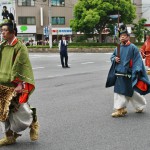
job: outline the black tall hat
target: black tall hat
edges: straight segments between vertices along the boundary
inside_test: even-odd
[[[125,25],[121,25],[119,28],[119,38],[120,36],[120,35],[125,33],[126,34],[129,36],[129,34],[126,26]]]

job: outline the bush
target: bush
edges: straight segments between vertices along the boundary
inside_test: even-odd
[[[115,43],[88,43],[82,42],[79,42],[75,43],[69,43],[68,48],[83,48],[81,47],[85,48],[86,46],[86,48],[91,47],[89,48],[93,47],[94,48],[95,47],[96,48],[100,47],[98,48],[112,48],[117,46],[117,44]],[[49,45],[38,45],[36,46],[28,46],[28,48],[49,48]],[[141,47],[143,44],[144,43],[134,43],[136,46]],[[53,48],[58,48],[58,43],[53,43]]]
[[[74,37],[73,41],[74,39],[74,42],[85,42],[87,40],[87,36],[85,35],[81,36]]]

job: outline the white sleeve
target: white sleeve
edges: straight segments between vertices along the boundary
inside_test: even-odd
[[[68,41],[66,39],[66,46],[68,46]]]
[[[61,44],[61,40],[60,40],[58,46],[60,52]]]

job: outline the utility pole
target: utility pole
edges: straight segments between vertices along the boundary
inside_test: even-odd
[[[49,1],[48,2],[48,12],[49,20],[48,24],[49,28],[49,47],[52,48],[52,30],[51,17],[51,0],[43,0],[43,2]],[[33,0],[36,1],[38,0]]]
[[[52,29],[51,16],[51,0],[49,0],[48,4],[49,2],[49,6],[48,10],[50,11],[48,11],[49,15],[49,47],[52,48]]]

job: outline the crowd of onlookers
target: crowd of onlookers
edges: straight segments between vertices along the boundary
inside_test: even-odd
[[[43,45],[49,45],[49,41],[47,40],[37,40],[39,41],[32,40],[26,41],[22,40],[23,42],[26,46],[30,46]]]

